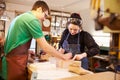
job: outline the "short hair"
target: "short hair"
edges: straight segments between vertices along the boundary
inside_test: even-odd
[[[47,3],[41,0],[39,0],[35,2],[32,8],[32,10],[36,10],[37,8],[41,7],[43,11],[48,11],[49,16],[50,15],[50,11],[48,6]]]

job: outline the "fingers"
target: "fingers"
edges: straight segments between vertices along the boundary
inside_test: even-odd
[[[65,51],[63,48],[62,48],[61,47],[58,51],[62,53],[63,55]]]
[[[73,58],[72,60],[81,60],[83,58],[82,54],[76,54]]]
[[[81,55],[75,55],[72,60],[81,60]]]
[[[66,60],[70,60],[72,56],[72,53],[67,53],[63,56],[65,56]]]
[[[77,56],[76,55],[71,59],[74,60],[75,60]]]

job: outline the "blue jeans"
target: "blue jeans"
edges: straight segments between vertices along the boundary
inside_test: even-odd
[[[88,70],[88,66],[89,68],[88,63],[88,58],[86,57],[82,59],[81,60],[81,67]]]

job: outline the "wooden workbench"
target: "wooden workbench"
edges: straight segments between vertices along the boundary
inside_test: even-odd
[[[115,78],[115,73],[111,72],[100,72],[102,73],[89,74],[76,76],[67,78],[59,79],[57,80],[116,80],[120,80],[120,74],[118,74],[116,75],[116,79]]]
[[[47,79],[53,80],[63,78],[74,76],[78,75],[77,74],[69,72],[68,69],[61,68],[57,68],[55,64],[52,64],[48,62],[43,62],[45,63],[37,63],[29,64],[28,67],[28,71],[29,75],[28,76],[29,80],[49,80]],[[32,78],[35,77],[34,79]]]
[[[92,74],[80,75],[70,72],[66,69],[56,68],[54,64],[51,65],[48,61],[48,63],[41,63],[33,64],[28,66],[29,74],[29,80],[50,80],[48,79],[53,80],[115,80],[114,77],[115,79],[115,73],[111,72],[106,72],[96,73]],[[120,74],[117,74],[116,79],[117,80],[120,80]],[[34,76],[36,79],[31,78],[32,75],[32,78],[34,74],[36,76]],[[43,64],[39,66],[38,66],[39,64]],[[39,67],[39,71],[38,69]]]

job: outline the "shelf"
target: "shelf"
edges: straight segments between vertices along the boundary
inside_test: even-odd
[[[111,48],[104,46],[100,46],[100,50],[110,51],[108,50]]]
[[[109,61],[109,56],[107,55],[97,55],[92,58],[95,58],[100,60]]]

